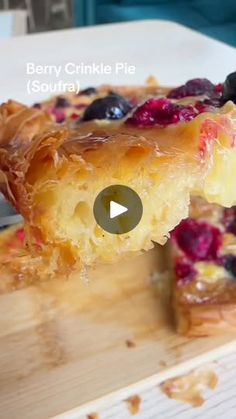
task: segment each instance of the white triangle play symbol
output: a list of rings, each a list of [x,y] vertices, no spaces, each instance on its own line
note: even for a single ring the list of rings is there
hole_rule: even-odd
[[[128,211],[128,207],[127,209],[126,207],[121,205],[114,201],[110,201],[110,218],[112,219]]]

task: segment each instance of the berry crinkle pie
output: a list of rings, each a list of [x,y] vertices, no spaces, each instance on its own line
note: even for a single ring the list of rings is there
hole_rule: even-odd
[[[224,85],[215,85],[205,79],[194,79],[175,89],[164,88],[156,86],[119,88],[107,86],[96,89],[90,88],[83,91],[78,95],[64,95],[30,108],[12,101],[2,105],[0,111],[0,189],[24,217],[26,228],[26,238],[33,252],[41,252],[56,258],[55,265],[60,269],[74,266],[78,263],[83,266],[99,261],[112,262],[124,256],[150,249],[155,241],[163,245],[170,233],[179,222],[188,216],[190,196],[199,195],[211,202],[229,207],[236,203],[236,190],[235,186],[236,170],[236,107],[230,87],[232,83],[232,74],[228,80]],[[98,226],[93,215],[93,205],[96,197],[102,189],[114,184],[127,185],[137,192],[143,203],[143,217],[136,228],[128,233],[120,235],[107,233]],[[41,246],[34,246],[35,241],[40,242]]]

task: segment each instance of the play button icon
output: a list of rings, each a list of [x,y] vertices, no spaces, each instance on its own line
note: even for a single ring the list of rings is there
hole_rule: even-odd
[[[128,208],[123,206],[123,205],[118,204],[117,202],[111,201],[110,204],[110,217],[111,219],[116,217],[128,211]]]
[[[142,218],[143,210],[141,199],[135,191],[127,186],[123,185],[112,185],[100,191],[95,200],[93,210],[95,219],[98,225],[104,230],[112,234],[124,234],[134,229],[138,224]]]

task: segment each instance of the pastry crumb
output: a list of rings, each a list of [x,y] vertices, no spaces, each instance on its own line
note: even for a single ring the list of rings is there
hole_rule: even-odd
[[[127,399],[126,401],[128,408],[129,411],[131,415],[135,415],[139,413],[141,405],[141,400],[140,396],[136,395]]]
[[[127,347],[130,348],[132,348],[136,347],[136,343],[134,341],[130,340],[126,340],[125,342]]]
[[[146,82],[148,86],[154,87],[159,85],[158,81],[156,77],[152,75],[151,75],[147,78]]]
[[[166,361],[162,360],[160,360],[159,365],[162,367],[167,367],[167,365]]]
[[[88,415],[87,414],[87,419],[99,419],[99,415],[96,413],[92,413]]]
[[[218,378],[215,372],[208,370],[199,369],[193,371],[188,374],[171,379],[168,380],[161,384],[160,388],[167,396],[167,397],[191,404],[194,407],[198,407],[202,406],[205,400],[202,394],[204,390],[209,389],[214,390],[218,382]]]

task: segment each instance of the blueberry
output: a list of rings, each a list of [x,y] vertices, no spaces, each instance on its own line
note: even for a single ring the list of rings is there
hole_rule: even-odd
[[[39,103],[35,103],[33,106],[33,108],[40,109],[41,109],[41,104]]]
[[[81,96],[82,95],[86,95],[88,96],[97,94],[97,89],[93,87],[89,87],[85,89],[80,91]]]
[[[94,100],[86,110],[83,117],[83,121],[87,121],[95,119],[102,119],[115,120],[123,118],[132,108],[131,104],[123,97],[117,94],[110,94],[106,96],[106,97]]]
[[[234,73],[229,74],[226,79],[223,86],[223,92],[221,100],[222,105],[223,104],[230,100],[234,102],[236,105],[236,72],[232,72]]]
[[[69,102],[65,97],[61,96],[56,99],[55,107],[60,107],[62,108],[70,106],[70,103]]]
[[[224,267],[235,279],[236,277],[236,256],[234,255],[228,255],[224,257]]]

